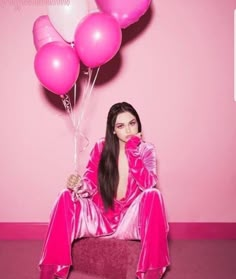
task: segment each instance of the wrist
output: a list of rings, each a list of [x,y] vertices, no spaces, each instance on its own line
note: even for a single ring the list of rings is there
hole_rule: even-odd
[[[141,138],[137,136],[133,136],[126,142],[125,146],[127,149],[132,148],[137,148],[141,142]]]

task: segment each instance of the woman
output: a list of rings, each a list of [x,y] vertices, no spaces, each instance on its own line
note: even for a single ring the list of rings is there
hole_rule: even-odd
[[[126,239],[141,240],[141,250],[136,275],[140,279],[160,279],[169,263],[167,240],[168,226],[166,220],[162,197],[156,186],[157,182],[156,167],[156,156],[153,144],[144,142],[141,138],[141,121],[136,111],[129,103],[123,102],[112,105],[108,114],[105,139],[99,140],[94,146],[83,178],[73,175],[68,180],[68,188],[60,194],[53,209],[40,263],[41,273],[40,279],[67,278],[72,261],[71,256],[71,244],[75,239],[85,237],[100,237]]]

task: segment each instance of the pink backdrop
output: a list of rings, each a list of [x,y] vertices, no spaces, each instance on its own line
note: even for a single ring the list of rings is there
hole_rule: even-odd
[[[143,123],[145,138],[155,144],[158,152],[160,185],[166,204],[169,222],[236,222],[235,198],[236,194],[236,104],[233,100],[233,11],[236,7],[235,0],[177,0],[168,1],[154,0],[151,9],[137,26],[139,34],[134,26],[125,32],[125,39],[119,55],[108,66],[101,69],[101,75],[106,82],[100,83],[94,90],[83,122],[84,132],[90,140],[89,148],[79,154],[80,167],[82,171],[90,150],[96,140],[104,135],[105,120],[108,109],[114,102],[126,100],[134,105],[139,112]],[[32,33],[33,22],[39,16],[47,13],[46,6],[38,6],[15,8],[8,5],[0,8],[1,25],[0,29],[1,81],[0,85],[1,103],[1,136],[0,155],[1,171],[0,222],[46,222],[56,196],[63,188],[67,177],[73,170],[73,136],[67,116],[52,104],[50,96],[45,94],[36,77],[33,68],[33,62],[36,51],[33,44]]]

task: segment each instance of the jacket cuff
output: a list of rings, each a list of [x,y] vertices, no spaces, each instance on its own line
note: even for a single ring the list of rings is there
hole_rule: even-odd
[[[132,136],[126,143],[125,147],[126,151],[137,151],[137,149],[141,142],[141,138],[137,136]]]

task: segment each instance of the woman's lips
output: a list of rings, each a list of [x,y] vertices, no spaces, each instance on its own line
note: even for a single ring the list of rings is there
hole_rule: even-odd
[[[129,140],[132,136],[133,135],[128,135],[127,137],[126,135],[126,140]]]

